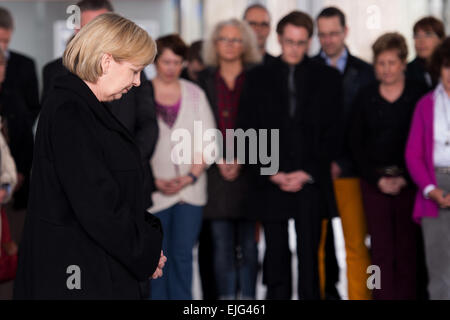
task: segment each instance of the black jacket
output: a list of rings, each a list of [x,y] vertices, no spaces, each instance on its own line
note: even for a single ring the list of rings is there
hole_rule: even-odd
[[[339,118],[339,126],[338,133],[340,138],[336,161],[341,169],[341,177],[354,177],[357,173],[356,166],[352,160],[350,148],[347,142],[348,140],[349,128],[351,116],[352,104],[360,89],[375,81],[375,76],[372,66],[349,53],[343,75],[343,108]],[[324,65],[327,63],[320,53],[312,59]]]
[[[127,94],[123,95],[121,99],[106,103],[110,108],[113,113],[132,134],[141,152],[146,177],[147,176],[145,188],[148,195],[148,207],[152,206],[151,199],[151,193],[156,189],[150,165],[150,159],[154,151],[158,137],[159,131],[157,122],[153,96],[153,92],[143,72],[141,74],[141,85],[138,87],[133,87]],[[43,103],[57,82],[59,77],[70,73],[62,64],[62,57],[47,64],[43,70],[43,98]]]
[[[9,51],[10,56],[7,62],[6,74],[4,82],[2,85],[2,89],[19,92],[23,96],[26,106],[34,119],[36,118],[40,110],[38,86],[35,64],[32,59],[13,51]]]
[[[48,96],[41,113],[36,136],[29,205],[19,255],[19,263],[15,285],[14,298],[19,299],[138,299],[147,297],[148,292],[141,292],[140,282],[146,282],[155,270],[159,260],[162,243],[162,235],[160,221],[145,210],[143,184],[143,169],[139,150],[128,131],[103,104],[99,102],[86,84],[77,77],[71,74],[59,79],[53,92]],[[69,277],[67,267],[77,265],[81,271],[81,289],[69,290],[66,283]]]
[[[423,86],[430,90],[434,89],[438,83],[438,79],[436,79],[429,74],[427,66],[427,62],[421,58],[417,57],[407,65],[406,74],[406,78],[409,80],[414,81],[419,83]]]
[[[293,171],[302,170],[310,174],[315,180],[314,184],[305,186],[303,190],[296,193],[283,192],[269,180],[269,176],[262,176],[259,169],[263,165],[249,165],[253,173],[251,189],[252,208],[255,215],[264,220],[285,220],[292,217],[297,217],[301,212],[302,203],[318,197],[314,196],[309,199],[303,195],[320,193],[322,199],[321,204],[321,212],[316,214],[336,216],[337,212],[331,181],[330,170],[330,161],[335,158],[336,116],[340,111],[342,103],[342,90],[341,77],[338,71],[315,62],[306,57],[296,67],[294,75],[297,94],[297,106],[295,116],[291,118],[288,112],[288,66],[279,57],[275,62],[268,65],[258,66],[249,72],[246,84],[242,95],[239,120],[239,127],[246,129],[252,128],[259,129],[279,129],[279,171],[288,173]]]

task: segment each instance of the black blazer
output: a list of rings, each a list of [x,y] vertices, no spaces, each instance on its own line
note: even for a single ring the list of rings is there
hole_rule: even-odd
[[[150,165],[150,159],[154,151],[158,137],[159,131],[154,103],[153,92],[145,76],[144,72],[141,72],[141,85],[138,87],[133,87],[127,94],[123,95],[121,99],[106,103],[113,113],[132,134],[142,154],[142,159],[145,171],[146,190],[148,207],[152,206],[151,194],[156,188],[154,184],[154,180]],[[43,69],[43,103],[61,76],[68,75],[69,71],[62,65],[62,57],[46,64]]]
[[[128,131],[103,104],[99,102],[86,84],[77,77],[71,74],[59,79],[53,92],[48,96],[41,113],[36,135],[29,204],[19,255],[19,263],[15,285],[14,297],[18,299],[136,299],[148,297],[148,292],[140,291],[140,282],[146,282],[155,270],[159,260],[162,243],[162,235],[160,221],[145,210],[143,184],[143,169],[139,150]],[[70,265],[77,265],[81,271],[81,289],[68,290],[66,283],[69,276],[66,272]]]
[[[357,95],[360,89],[375,81],[375,77],[373,67],[369,64],[354,56],[349,52],[343,75],[343,108],[341,113],[339,116],[339,127],[338,131],[339,137],[339,145],[336,160],[342,170],[341,177],[351,177],[357,175],[356,165],[352,160],[350,148],[347,142],[348,140],[349,129],[353,102]],[[326,66],[326,62],[320,53],[312,59]]]
[[[313,176],[315,183],[311,185],[307,185],[300,192],[294,193],[283,192],[269,180],[269,176],[260,175],[260,165],[249,165],[252,171],[253,182],[251,186],[252,194],[252,207],[256,215],[263,220],[284,220],[301,214],[300,205],[315,200],[316,196],[309,198],[302,195],[320,192],[322,200],[321,214],[336,216],[337,213],[331,181],[330,170],[330,163],[335,155],[335,132],[336,116],[340,111],[342,103],[341,77],[338,71],[331,68],[317,63],[306,57],[297,65],[294,75],[298,95],[296,112],[293,118],[289,117],[288,72],[288,66],[278,57],[276,62],[267,65],[259,66],[249,72],[241,100],[239,127],[246,129],[250,128],[261,129],[279,129],[279,171],[288,173],[293,171],[302,170]]]
[[[35,120],[40,110],[39,98],[38,83],[36,72],[35,64],[32,59],[13,51],[9,51],[9,58],[7,62],[6,74],[4,82],[2,85],[3,89],[19,92],[23,97],[27,107]]]

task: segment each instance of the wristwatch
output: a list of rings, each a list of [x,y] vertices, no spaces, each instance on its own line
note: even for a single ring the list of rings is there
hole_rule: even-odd
[[[190,172],[189,171],[188,176],[191,177],[193,179],[192,184],[195,184],[198,178],[192,173]]]

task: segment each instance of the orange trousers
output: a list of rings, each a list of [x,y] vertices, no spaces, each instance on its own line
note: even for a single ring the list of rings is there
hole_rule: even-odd
[[[359,178],[341,178],[334,180],[334,188],[337,205],[342,225],[345,243],[347,270],[348,292],[349,300],[371,300],[371,293],[367,286],[367,279],[369,275],[365,272],[370,264],[370,258],[368,250],[365,244],[365,240],[367,233],[366,220],[363,207]],[[327,219],[322,222],[322,230],[321,241],[319,247],[319,266],[320,286],[322,299],[325,295],[325,245],[327,225]]]

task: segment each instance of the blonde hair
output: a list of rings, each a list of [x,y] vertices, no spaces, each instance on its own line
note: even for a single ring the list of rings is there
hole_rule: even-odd
[[[115,61],[120,62],[127,61],[144,66],[152,63],[156,54],[156,45],[153,39],[149,36],[147,32],[131,21],[114,13],[106,13],[98,16],[80,30],[76,35],[68,44],[63,56],[63,64],[69,71],[75,74],[83,80],[95,83],[99,77],[103,74],[101,63],[102,56],[106,53],[111,54]]]
[[[214,28],[210,36],[205,43],[203,47],[203,59],[205,64],[211,66],[218,66],[218,56],[215,48],[215,44],[218,39],[220,33],[222,29],[226,26],[233,26],[239,29],[242,37],[243,43],[242,42],[243,48],[242,60],[243,64],[254,64],[262,62],[262,57],[260,52],[258,48],[257,39],[255,34],[247,22],[236,19],[232,19],[226,20],[218,23]]]

